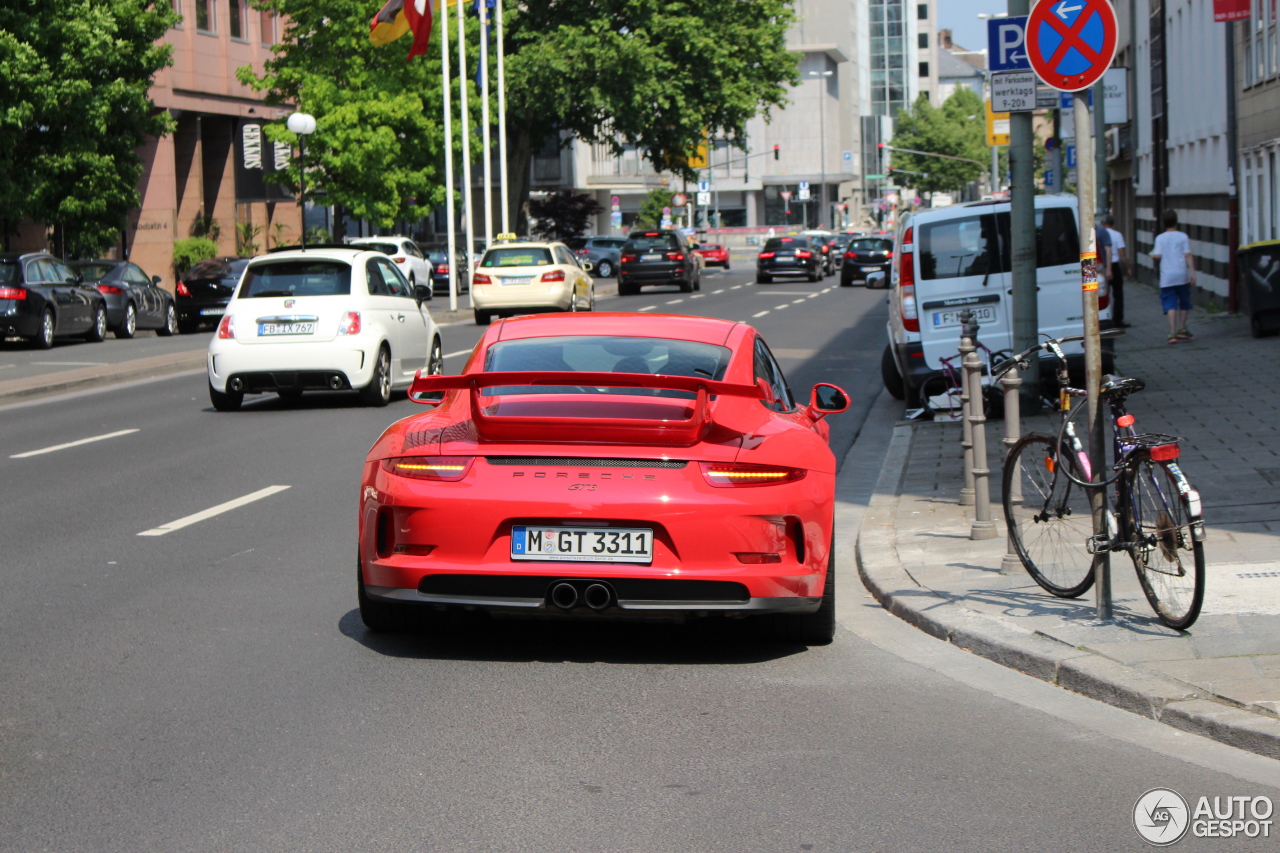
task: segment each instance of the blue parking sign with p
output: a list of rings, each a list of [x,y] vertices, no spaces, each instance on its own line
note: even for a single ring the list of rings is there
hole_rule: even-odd
[[[1001,71],[1029,70],[1031,67],[1025,43],[1026,16],[988,19],[988,71]]]

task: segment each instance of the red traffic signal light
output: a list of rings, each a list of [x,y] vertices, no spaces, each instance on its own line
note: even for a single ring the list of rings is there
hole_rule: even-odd
[[[878,148],[884,149],[883,148],[885,147],[885,143],[881,142],[877,144]]]
[[[773,147],[774,160],[780,160],[780,145],[776,143]]]

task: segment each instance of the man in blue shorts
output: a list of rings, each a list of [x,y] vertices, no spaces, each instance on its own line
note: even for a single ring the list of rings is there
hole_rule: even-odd
[[[1156,237],[1151,256],[1158,266],[1162,308],[1169,320],[1170,333],[1167,343],[1172,344],[1193,339],[1193,335],[1186,328],[1187,317],[1191,306],[1191,288],[1197,281],[1188,235],[1178,230],[1178,219],[1175,210],[1169,209],[1163,213],[1162,222],[1166,230]]]

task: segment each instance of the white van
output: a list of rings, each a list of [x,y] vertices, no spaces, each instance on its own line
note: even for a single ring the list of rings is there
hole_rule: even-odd
[[[942,358],[957,356],[960,332],[959,312],[970,307],[979,326],[979,341],[992,352],[1012,350],[1012,287],[1010,267],[1010,202],[996,200],[920,211],[903,217],[897,227],[889,297],[888,343],[882,357],[882,374],[886,388],[896,397],[916,404],[916,390],[931,376],[943,370]],[[1054,338],[1083,333],[1083,317],[1076,198],[1068,195],[1035,196],[1039,328],[1042,333]],[[1111,325],[1105,282],[1100,289],[1103,327]],[[1083,365],[1083,346],[1076,344],[1063,347],[1072,361]]]

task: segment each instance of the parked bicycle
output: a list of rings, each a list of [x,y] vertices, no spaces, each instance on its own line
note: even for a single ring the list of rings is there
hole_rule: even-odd
[[[945,414],[950,420],[958,420],[962,413],[963,371],[961,356],[958,354],[940,358],[943,372],[930,376],[919,387],[920,414],[934,420]],[[992,351],[980,342],[975,342],[983,370],[981,374],[984,412],[986,418],[998,417],[1002,411],[1003,399],[992,377],[991,366],[1003,362],[1011,356],[1008,351]]]
[[[1056,360],[1060,425],[1056,435],[1027,434],[1012,447],[1003,466],[1003,497],[1005,516],[1017,554],[1034,580],[1053,596],[1078,598],[1093,585],[1095,555],[1105,552],[1129,552],[1145,596],[1164,625],[1184,631],[1196,621],[1203,603],[1205,565],[1203,547],[1205,536],[1200,497],[1179,467],[1180,438],[1158,433],[1138,433],[1125,405],[1127,398],[1145,387],[1143,379],[1104,376],[1100,399],[1109,407],[1112,430],[1112,464],[1094,476],[1083,434],[1085,403],[1072,406],[1071,400],[1086,397],[1086,391],[1071,387],[1063,344],[1082,340],[1081,335],[1047,340],[998,365],[993,374],[999,378],[1015,365],[1024,370],[1041,350],[1050,352]],[[1107,534],[1094,535],[1090,491],[1114,486],[1114,511],[1107,507]]]

